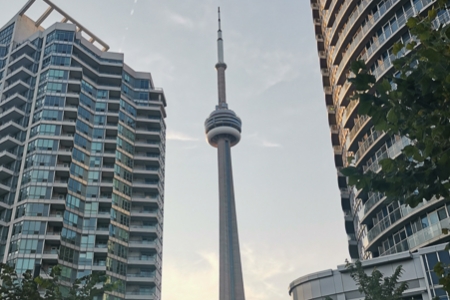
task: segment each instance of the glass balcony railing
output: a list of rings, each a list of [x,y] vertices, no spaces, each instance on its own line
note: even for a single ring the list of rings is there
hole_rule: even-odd
[[[376,239],[387,229],[392,225],[399,220],[420,210],[423,206],[437,200],[434,198],[427,202],[426,201],[419,203],[416,207],[412,208],[408,206],[402,205],[396,209],[378,223],[371,229],[369,230],[367,235],[369,244]],[[415,247],[410,247],[413,248]]]
[[[396,209],[387,216],[377,223],[374,227],[369,230],[367,235],[369,243],[376,239],[383,232],[393,224],[399,220],[403,217],[401,211],[400,207]]]
[[[410,249],[416,248],[428,242],[441,236],[446,236],[442,233],[442,229],[450,228],[450,218],[446,218],[441,221],[421,230],[412,235],[407,238],[408,244]]]
[[[371,160],[364,165],[363,168],[363,172],[365,173],[369,171],[372,171],[373,173],[377,173],[381,168],[380,164],[379,164],[381,160],[388,158],[392,159],[398,156],[401,152],[404,147],[411,144],[411,141],[406,137],[402,137],[402,138],[389,147],[389,148],[381,153],[375,160]]]
[[[380,256],[384,256],[386,255],[393,254],[406,251],[410,249],[409,246],[408,241],[406,240],[404,240],[399,243],[395,245],[386,251],[382,252],[380,252]]]
[[[369,197],[367,201],[365,203],[362,210],[364,216],[370,211],[372,207],[373,207],[384,198],[384,195],[381,193],[372,193]],[[362,219],[361,217],[360,219]]]
[[[340,34],[338,41],[335,47],[337,50],[333,56],[333,62],[334,62],[344,40],[348,33],[352,28],[354,23],[360,16],[364,11],[371,2],[372,4],[372,0],[363,0],[356,8],[348,19],[346,25]],[[341,16],[337,16],[337,21],[339,17]],[[378,18],[380,17],[378,16],[374,16]],[[398,3],[399,0],[397,0]]]
[[[359,131],[369,118],[368,116],[364,115],[363,115],[356,120],[354,125],[349,134],[350,141],[352,141]]]
[[[366,138],[363,142],[359,143],[359,148],[355,154],[355,159],[356,165],[364,155],[369,148],[382,136],[384,135],[384,133],[379,131],[373,131],[371,135]]]
[[[370,32],[378,21],[395,3],[399,2],[399,0],[389,0],[384,2],[384,3],[379,9],[366,24],[362,27],[360,31],[353,39],[350,45],[343,56],[337,71],[338,77],[339,78],[350,57],[353,53],[355,49],[359,46],[364,37]]]

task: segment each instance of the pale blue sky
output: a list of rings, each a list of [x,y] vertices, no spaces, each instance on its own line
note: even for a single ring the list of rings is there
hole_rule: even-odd
[[[214,68],[216,57],[217,6],[221,6],[227,75],[227,98],[229,105],[243,120],[243,135],[241,143],[232,150],[239,230],[247,300],[269,300],[288,299],[287,288],[289,283],[300,276],[323,269],[334,268],[348,257],[347,244],[334,164],[326,110],[320,75],[309,0],[75,0],[54,0],[54,2],[111,46],[111,51],[123,51],[128,64],[137,70],[150,71],[157,86],[164,88],[168,104],[164,238],[163,300],[182,300],[218,299],[218,199],[216,150],[205,142],[203,123],[217,103],[216,73]],[[27,0],[0,0],[0,25],[8,21]],[[30,13],[33,18],[45,8],[37,4]]]

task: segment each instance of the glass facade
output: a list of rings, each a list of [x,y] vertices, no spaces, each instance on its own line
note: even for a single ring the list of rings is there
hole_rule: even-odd
[[[0,81],[0,189],[0,259],[13,265],[20,274],[39,265],[43,274],[57,264],[61,265],[63,279],[73,280],[96,271],[106,271],[110,282],[120,282],[116,291],[104,295],[103,299],[160,299],[161,285],[165,145],[165,98],[162,90],[153,88],[150,73],[134,73],[123,61],[92,47],[73,26],[62,24],[69,29],[37,31],[24,41],[14,41],[14,23],[0,31]]]
[[[345,218],[345,229],[349,238],[349,251],[352,258],[368,259],[409,250],[414,251],[424,246],[442,242],[450,237],[440,235],[440,229],[447,227],[449,212],[445,204],[447,199],[435,199],[422,203],[413,209],[404,206],[401,199],[387,199],[384,195],[377,193],[363,193],[348,185],[345,177],[338,170],[349,165],[349,160],[364,172],[380,172],[379,162],[386,158],[394,158],[400,154],[402,148],[411,143],[407,138],[395,135],[389,136],[374,129],[369,117],[358,115],[358,101],[349,101],[353,89],[347,78],[351,75],[349,69],[351,62],[358,59],[364,60],[369,70],[378,80],[382,80],[386,74],[394,75],[391,62],[406,52],[400,52],[397,56],[392,53],[393,45],[399,41],[404,43],[414,39],[405,24],[410,17],[425,13],[434,5],[435,0],[357,0],[312,0],[312,11],[324,88],[336,168],[338,172],[338,183],[341,193],[341,202]],[[441,10],[433,23],[437,27],[450,21],[449,10]]]

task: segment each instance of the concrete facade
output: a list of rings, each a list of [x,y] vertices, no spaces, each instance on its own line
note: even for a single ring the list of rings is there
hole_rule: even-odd
[[[434,266],[439,260],[446,264],[450,264],[450,256],[449,251],[445,250],[445,244],[423,248],[416,252],[404,252],[362,261],[362,265],[368,275],[374,268],[378,269],[385,277],[391,276],[397,267],[401,264],[404,271],[400,278],[400,282],[408,282],[408,289],[403,293],[403,297],[410,299],[417,299],[430,300],[437,296],[441,300],[448,299],[447,294],[441,288],[437,281],[437,277],[432,270]],[[344,265],[340,265],[334,270],[326,270],[301,277],[292,282],[289,287],[289,294],[292,300],[305,300],[322,299],[329,297],[334,300],[344,300],[361,299],[365,296],[359,292],[354,280],[350,276],[349,272]]]

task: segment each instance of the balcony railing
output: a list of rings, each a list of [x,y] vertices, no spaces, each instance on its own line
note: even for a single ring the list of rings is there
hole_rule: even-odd
[[[379,166],[380,161],[384,159],[389,158],[393,159],[399,155],[404,147],[411,144],[411,140],[405,137],[402,137],[402,138],[389,147],[389,148],[381,153],[375,160],[367,162],[367,164],[363,166],[363,172],[365,173],[369,171],[369,170],[373,172],[373,173],[377,173],[381,168],[380,164]]]
[[[442,229],[446,228],[450,228],[450,218],[446,218],[437,223],[430,226],[419,231],[407,238],[408,243],[410,249],[413,249],[422,245],[429,241],[445,235],[446,234],[442,233]]]
[[[351,141],[352,141],[355,136],[356,136],[359,131],[369,118],[368,116],[364,115],[362,116],[361,116],[356,120],[354,125],[350,132],[349,136]]]
[[[384,133],[383,133],[379,131],[373,131],[371,135],[366,139],[364,141],[359,143],[359,148],[355,154],[355,159],[356,163],[357,163],[370,147],[381,137]]]

